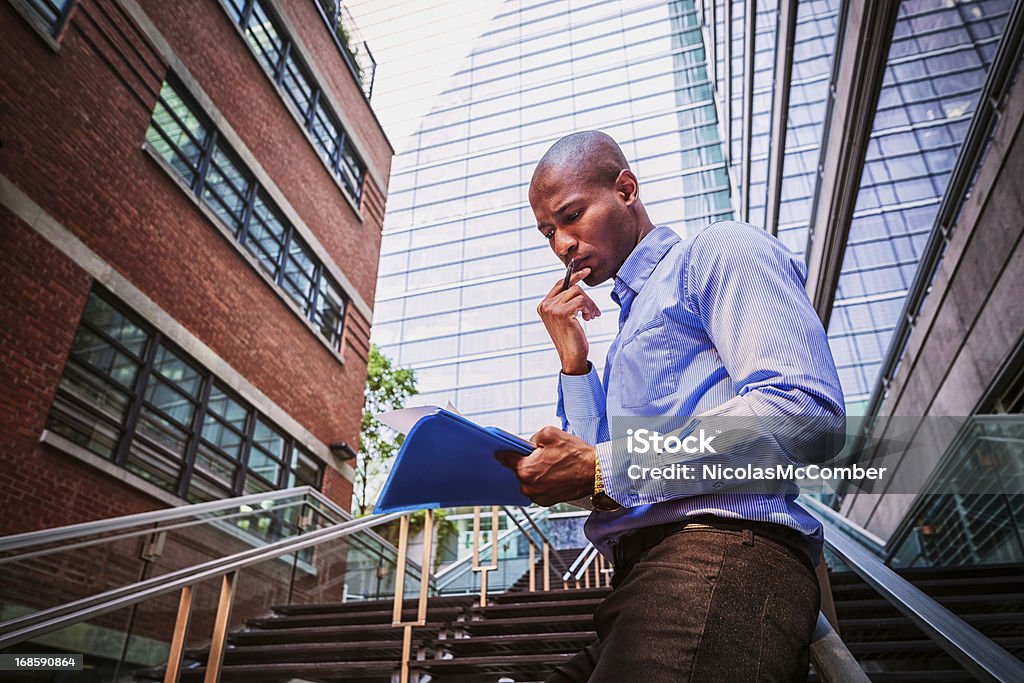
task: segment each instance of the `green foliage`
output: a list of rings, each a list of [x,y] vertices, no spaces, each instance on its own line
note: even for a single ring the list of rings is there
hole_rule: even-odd
[[[364,74],[358,59],[359,53],[357,46],[353,45],[348,33],[344,26],[342,19],[343,14],[335,0],[319,0],[320,4],[323,9],[325,14],[330,22],[337,22],[334,26],[335,33],[343,48],[348,54],[354,67],[358,73],[358,78],[361,84],[364,79]]]
[[[446,517],[450,511],[443,509],[435,509],[434,514],[434,545],[435,549],[432,561],[432,571],[436,571],[442,562],[453,560],[456,548],[452,547],[457,543],[458,527]],[[379,534],[397,547],[399,538],[400,520],[395,520],[375,529]],[[409,530],[410,540],[414,538],[423,530],[425,523],[425,510],[421,510],[410,513],[410,519]],[[418,564],[422,561],[422,557],[410,555],[410,559]]]
[[[417,393],[415,372],[411,369],[397,367],[372,343],[369,354],[367,382],[364,393],[365,401],[362,415],[359,454],[354,491],[354,512],[358,517],[370,513],[380,487],[404,438],[374,418],[374,414],[402,408],[407,398]]]

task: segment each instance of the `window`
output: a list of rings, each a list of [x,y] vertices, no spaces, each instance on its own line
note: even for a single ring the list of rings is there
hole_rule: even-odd
[[[312,455],[227,388],[218,378],[180,351],[172,343],[101,290],[89,295],[47,423],[47,429],[192,503],[254,492],[300,485],[320,486],[323,468]]]
[[[309,69],[302,61],[294,44],[265,0],[221,0],[232,19],[242,30],[248,45],[270,78],[280,87],[286,103],[309,132],[315,146],[329,168],[339,179],[348,194],[358,204],[361,195],[365,166],[349,140],[336,115],[327,104],[322,90]]]
[[[22,4],[26,7],[30,14],[39,21],[48,33],[53,36],[57,36],[62,29],[73,3],[69,0],[22,0]]]
[[[188,101],[170,80],[163,85],[145,138],[153,149],[178,172],[201,201],[208,206],[274,281],[298,306],[303,315],[313,323],[334,350],[340,349],[346,299],[335,281],[330,279],[321,263],[231,149],[220,138],[216,130],[199,109]]]

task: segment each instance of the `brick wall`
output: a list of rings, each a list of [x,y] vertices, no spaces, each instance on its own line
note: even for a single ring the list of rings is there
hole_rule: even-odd
[[[0,173],[322,442],[357,442],[369,327],[366,317],[349,307],[342,364],[254,270],[170,176],[141,146],[166,67],[157,51],[116,0],[85,0],[76,4],[55,53],[7,2],[0,2],[0,87],[5,102],[0,109]],[[6,501],[0,535],[160,507],[160,503],[38,441],[91,283],[89,275],[8,210],[0,207],[0,383],[0,493]],[[383,189],[367,188],[360,221],[216,1],[171,3],[148,1],[140,4],[170,45],[365,300],[372,304],[379,246]],[[388,177],[391,150],[350,76],[325,85],[336,89],[380,177]],[[349,502],[352,484],[333,469],[325,474],[324,492],[345,507]],[[304,40],[318,49],[328,30],[310,22],[299,9],[296,21]],[[337,54],[333,44],[320,69],[330,72]]]

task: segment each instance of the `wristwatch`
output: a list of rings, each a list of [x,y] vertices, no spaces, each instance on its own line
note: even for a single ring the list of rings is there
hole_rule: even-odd
[[[606,512],[613,512],[621,509],[621,505],[612,498],[605,492],[599,461],[595,457],[595,486],[594,493],[591,497],[591,503],[595,510]]]

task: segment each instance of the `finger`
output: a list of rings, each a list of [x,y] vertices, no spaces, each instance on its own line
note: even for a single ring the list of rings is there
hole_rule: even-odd
[[[522,454],[512,451],[499,451],[494,454],[495,459],[504,466],[516,471],[520,460],[524,457]]]
[[[549,425],[542,428],[532,436],[530,440],[531,442],[540,446],[551,443],[564,433],[563,431],[557,428]]]
[[[588,266],[577,271],[574,271],[570,279],[570,287],[589,275],[591,270]],[[563,291],[564,276],[556,281],[556,282],[545,298],[551,298]]]
[[[577,314],[582,313],[585,320],[589,320],[600,316],[601,312],[599,306],[587,295],[577,287],[566,292],[567,295],[573,294],[564,302],[560,302],[553,307],[553,312],[567,319],[576,317]]]
[[[573,304],[575,308],[574,312],[583,312],[585,319],[592,319],[600,316],[601,312],[599,307],[588,294],[578,287],[574,287],[566,292],[567,295],[573,293],[566,301]]]

